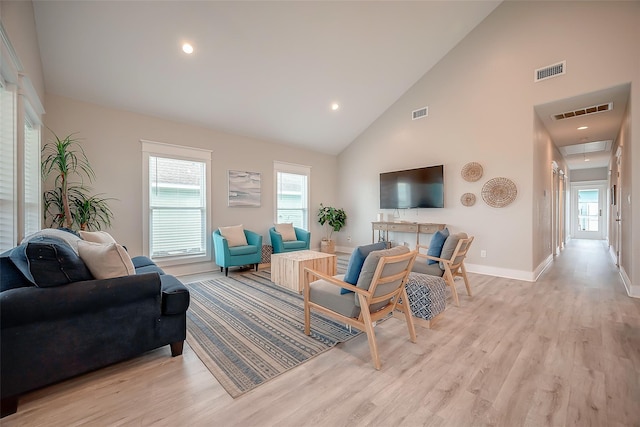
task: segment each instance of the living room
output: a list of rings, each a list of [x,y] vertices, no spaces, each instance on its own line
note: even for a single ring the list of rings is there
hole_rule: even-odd
[[[11,42],[44,107],[43,124],[60,135],[75,133],[84,140],[84,148],[98,178],[93,186],[97,192],[113,197],[114,223],[109,232],[133,254],[144,254],[142,194],[143,190],[141,140],[212,150],[211,229],[237,223],[266,234],[274,221],[274,161],[311,167],[310,209],[314,211],[321,203],[343,207],[349,216],[347,225],[336,237],[343,251],[371,241],[371,223],[380,212],[378,194],[380,172],[443,164],[445,168],[445,209],[384,211],[402,221],[446,223],[455,231],[464,231],[475,236],[475,244],[467,259],[469,272],[534,282],[553,258],[551,246],[551,164],[554,160],[570,177],[565,161],[534,114],[536,106],[630,83],[629,100],[617,143],[623,150],[624,193],[621,200],[626,210],[621,232],[622,264],[628,293],[639,296],[637,259],[640,252],[640,217],[631,215],[632,201],[640,198],[640,162],[640,150],[631,150],[639,137],[629,130],[640,125],[640,110],[631,106],[640,104],[640,77],[636,41],[640,39],[639,2],[501,2],[487,17],[350,142],[346,148],[335,154],[227,132],[193,124],[110,107],[47,91],[38,43],[32,2],[2,1],[0,17]],[[480,194],[482,182],[471,184],[460,178],[461,167],[472,161],[482,164],[486,178],[507,177],[516,184],[518,193],[513,204],[497,210],[478,200],[473,208],[460,205],[459,198],[465,192]],[[227,170],[257,171],[262,177],[261,206],[249,208],[228,207]],[[533,82],[533,70],[565,59],[567,67],[566,75],[540,82]],[[195,265],[166,267],[175,275],[202,273],[216,269],[212,262]],[[312,247],[320,247],[321,226],[311,219]],[[412,122],[411,111],[429,105],[429,117]],[[43,143],[51,136],[43,127]]]

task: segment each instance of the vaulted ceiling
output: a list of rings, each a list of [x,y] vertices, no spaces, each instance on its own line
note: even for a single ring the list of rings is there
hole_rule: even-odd
[[[497,1],[351,1],[245,1],[34,1],[35,17],[47,92],[119,109],[126,110],[337,155],[501,3]],[[576,145],[614,139],[618,130],[629,89],[621,87],[534,107],[559,147],[571,146],[565,154],[571,168],[605,166],[611,151],[590,154],[590,163],[583,162],[588,152],[602,148],[602,144]],[[612,112],[553,121],[555,114],[615,100]],[[182,44],[191,43],[193,54],[183,53]],[[588,125],[586,132],[576,129]]]
[[[499,5],[500,1],[353,2],[187,1],[63,1],[34,1],[35,17],[47,92],[119,109],[141,113],[333,154],[338,154]],[[188,56],[180,49],[185,42],[193,44],[194,52]],[[332,110],[333,102],[340,107]]]

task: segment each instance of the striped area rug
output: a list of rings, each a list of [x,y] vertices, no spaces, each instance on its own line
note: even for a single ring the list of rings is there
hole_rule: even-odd
[[[338,343],[346,341],[357,335],[357,331],[350,332],[346,327],[322,315],[312,312],[312,333],[311,337],[304,335],[304,313],[302,296],[274,284],[270,280],[270,272],[264,270],[186,284],[191,294],[191,304],[187,314],[187,341],[189,345],[230,395],[235,398],[293,368],[331,348]]]

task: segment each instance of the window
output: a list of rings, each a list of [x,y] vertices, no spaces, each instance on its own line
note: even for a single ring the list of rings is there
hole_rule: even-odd
[[[41,195],[40,184],[41,180],[40,163],[41,159],[40,140],[40,126],[35,124],[33,119],[25,116],[24,135],[24,169],[23,173],[24,187],[24,237],[41,229],[41,215],[40,210],[41,202]]]
[[[201,150],[146,141],[142,141],[143,147],[143,159],[145,203],[144,249],[146,254],[155,261],[165,265],[205,261],[210,259],[210,228],[209,213],[210,199],[208,185],[210,179],[211,151]]]
[[[293,226],[307,230],[309,227],[309,189],[310,167],[290,164],[278,162],[274,162],[274,170],[276,177],[276,189],[275,193],[276,197],[275,206],[276,206],[275,219],[275,223],[293,223]]]
[[[12,248],[17,242],[17,227],[16,223],[17,213],[16,180],[16,148],[17,144],[16,135],[16,96],[15,92],[0,78],[0,253]]]

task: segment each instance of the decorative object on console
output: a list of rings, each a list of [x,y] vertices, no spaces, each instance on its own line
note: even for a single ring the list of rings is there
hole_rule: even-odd
[[[261,174],[257,172],[240,171],[234,170],[228,170],[228,207],[240,207],[244,206],[253,207],[261,207]]]
[[[326,233],[326,237],[323,237],[321,243],[321,252],[330,253],[335,253],[335,243],[331,238],[333,231],[339,232],[345,225],[346,223],[347,216],[344,210],[340,208],[326,207],[321,203],[317,216],[318,216],[318,222],[325,227]]]
[[[471,162],[464,165],[461,171],[461,174],[464,180],[470,182],[476,182],[482,177],[483,173],[483,168],[479,163],[475,162]]]
[[[476,196],[472,193],[464,193],[461,197],[460,201],[463,206],[469,207],[474,205],[476,201]]]
[[[482,198],[490,207],[501,208],[507,206],[515,200],[517,193],[517,189],[515,184],[510,179],[502,177],[497,177],[488,181],[483,185],[482,192]]]

